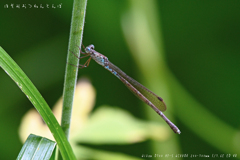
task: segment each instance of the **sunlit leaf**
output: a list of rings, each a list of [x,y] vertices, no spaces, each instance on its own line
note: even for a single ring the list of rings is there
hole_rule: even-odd
[[[42,137],[31,134],[26,141],[23,146],[17,158],[17,160],[25,160],[29,159],[33,160],[37,159],[36,160],[40,159],[43,160],[49,160],[52,155],[54,149],[56,145],[56,142],[50,140]]]

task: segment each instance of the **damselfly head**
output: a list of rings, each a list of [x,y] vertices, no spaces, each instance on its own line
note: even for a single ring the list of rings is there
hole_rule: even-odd
[[[90,45],[85,48],[85,52],[88,53],[90,53],[92,49],[93,51],[94,49],[94,45],[92,44]]]

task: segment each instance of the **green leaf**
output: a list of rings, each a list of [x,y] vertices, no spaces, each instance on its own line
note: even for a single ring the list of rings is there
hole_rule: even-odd
[[[24,93],[34,106],[48,126],[56,141],[58,145],[62,155],[65,159],[76,159],[71,147],[61,127],[57,121],[51,110],[48,105],[39,92],[27,76],[8,54],[4,51],[2,47],[0,47],[0,65],[3,69],[13,80],[19,87]]]
[[[56,145],[56,142],[50,140],[46,138],[38,136],[31,134],[30,134],[23,146],[17,158],[17,160],[24,160],[29,159],[33,160],[38,159],[45,160],[49,160],[51,156]]]
[[[76,149],[74,149],[79,160],[80,159],[85,159],[102,160],[141,160],[144,158],[140,157],[144,153],[140,153],[139,156],[135,156],[129,155],[119,152],[106,151],[97,149],[95,149],[83,146],[78,145],[77,147],[76,145]]]
[[[138,119],[134,117],[128,112],[116,107],[102,106],[97,109],[92,114],[86,125],[75,133],[72,134],[71,140],[82,143],[95,144],[93,145],[114,144],[118,145],[123,144],[128,144],[137,143],[151,139],[159,141],[165,141],[172,137],[171,135],[174,135],[170,129],[164,124],[160,124],[152,122],[148,122]]]

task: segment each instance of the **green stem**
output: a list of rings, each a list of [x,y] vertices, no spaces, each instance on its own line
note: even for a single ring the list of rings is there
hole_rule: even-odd
[[[80,56],[79,50],[78,46],[82,47],[80,45],[82,41],[83,30],[85,15],[87,0],[75,0],[74,3],[73,8],[72,21],[70,34],[69,43],[69,47],[67,61],[66,67],[65,78],[63,94],[63,101],[62,118],[61,125],[66,136],[69,140],[69,132],[71,117],[72,106],[74,97],[75,86],[76,86],[78,68],[68,64],[72,64],[76,66],[77,66],[79,61],[71,52],[75,53],[76,55]]]
[[[77,79],[78,68],[73,66],[72,65],[78,66],[79,61],[71,52],[75,53],[76,55],[80,56],[79,48],[76,46],[80,46],[80,48],[81,48],[85,18],[86,7],[87,5],[87,0],[74,0],[73,6],[72,17],[72,18],[69,41],[67,61],[65,75],[65,79],[63,93],[63,103],[62,116],[61,125],[64,132],[68,140],[69,138],[69,134],[71,118],[72,108],[76,83]]]

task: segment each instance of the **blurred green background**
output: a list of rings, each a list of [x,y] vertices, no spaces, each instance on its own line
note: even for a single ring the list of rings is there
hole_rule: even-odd
[[[94,44],[96,50],[108,57],[111,61],[129,75],[148,87],[148,83],[150,83],[139,68],[139,63],[131,53],[135,49],[129,46],[124,35],[123,26],[124,17],[128,16],[128,12],[138,7],[144,12],[144,7],[156,17],[151,17],[158,27],[156,33],[154,29],[149,32],[160,39],[163,60],[167,67],[168,94],[170,98],[166,102],[170,107],[171,117],[181,130],[181,135],[173,135],[177,143],[174,144],[180,154],[207,154],[212,156],[212,154],[224,155],[224,158],[232,159],[233,154],[240,154],[239,114],[240,76],[239,72],[240,66],[240,44],[240,1],[236,0],[227,1],[223,0],[202,1],[183,0],[185,1],[171,0],[88,0],[83,41],[84,45]],[[41,1],[41,4],[62,4],[62,9],[46,8],[42,9],[38,8],[18,9],[4,8],[4,4],[40,4],[37,0],[28,0],[20,2],[12,0],[12,1],[0,1],[0,44],[19,65],[39,90],[49,105],[53,106],[62,94],[65,69],[72,8],[72,1]],[[4,71],[0,69],[0,159],[15,159],[22,146],[18,136],[18,129],[21,118],[29,109],[33,107],[26,97]],[[79,76],[87,76],[91,81],[97,92],[96,107],[104,104],[121,107],[137,117],[143,119],[149,119],[150,115],[146,113],[145,106],[115,77],[92,60],[89,67],[79,71]],[[149,140],[138,144],[109,146],[91,146],[91,147],[126,153],[133,156],[139,157],[143,154],[171,154],[171,150],[164,152],[160,150],[152,150],[154,142]],[[161,123],[162,119],[151,110],[151,112],[157,117]],[[149,44],[143,47],[148,51]],[[141,65],[149,66],[149,62]],[[154,70],[147,70],[154,74]],[[164,94],[159,95],[164,99]],[[139,15],[145,18],[149,16]],[[144,26],[138,25],[140,29]],[[149,88],[154,90],[154,86]],[[230,153],[231,157],[227,158]],[[194,159],[202,159],[198,157]]]

